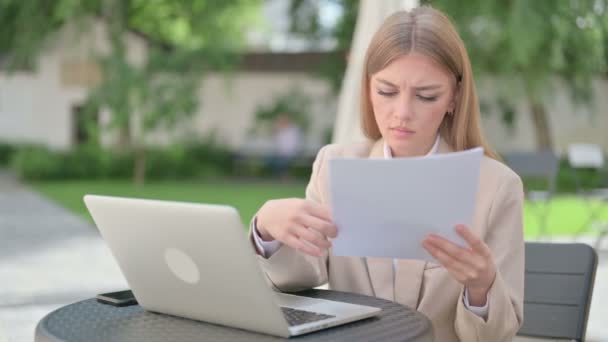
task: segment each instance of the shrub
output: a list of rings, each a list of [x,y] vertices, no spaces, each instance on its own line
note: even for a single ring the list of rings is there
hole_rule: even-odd
[[[0,166],[8,166],[11,159],[15,151],[15,147],[13,145],[6,143],[0,143]]]
[[[27,146],[23,146],[18,148],[14,154],[11,161],[11,165],[19,177],[23,179],[34,180],[43,180],[64,178],[60,171],[62,167],[63,161],[60,153],[52,151],[45,147],[34,145]]]
[[[12,165],[15,171],[22,179],[35,180],[80,179],[129,178],[133,177],[134,154],[130,151],[117,152],[94,145],[87,145],[79,146],[69,151],[55,151],[42,146],[20,146],[12,157]],[[151,180],[160,179],[185,179],[217,177],[233,175],[233,159],[230,151],[220,146],[207,142],[200,143],[190,143],[186,145],[172,145],[168,147],[154,147],[146,149],[146,177]]]

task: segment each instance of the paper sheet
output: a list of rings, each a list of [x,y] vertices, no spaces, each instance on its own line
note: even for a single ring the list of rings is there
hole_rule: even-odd
[[[338,228],[338,235],[333,241],[333,254],[340,256],[379,257],[427,260],[434,261],[433,257],[422,247],[421,242],[430,233],[435,233],[465,247],[465,243],[453,228],[457,224],[464,224],[470,227],[474,212],[478,187],[480,165],[483,154],[482,147],[465,151],[445,154],[436,154],[424,157],[384,159],[350,159],[338,158],[329,161],[331,208],[333,219]]]

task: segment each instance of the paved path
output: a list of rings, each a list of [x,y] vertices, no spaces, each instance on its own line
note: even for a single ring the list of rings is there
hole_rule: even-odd
[[[127,286],[113,258],[94,227],[89,223],[20,184],[0,170],[0,340],[19,341],[32,341],[36,324],[44,315],[61,306],[93,296],[98,293],[121,289]],[[595,342],[608,341],[608,326],[606,319],[608,315],[608,239],[605,240],[603,250],[600,254],[600,264],[597,271],[594,295],[588,327],[587,341]],[[583,238],[581,242],[592,242]],[[562,239],[552,241],[572,241]]]
[[[87,221],[75,216],[36,193],[20,185],[4,173],[0,173],[0,337],[12,341],[32,341],[36,324],[44,315],[57,308],[73,302],[92,297],[96,294],[126,287],[126,283],[107,248],[94,227]]]

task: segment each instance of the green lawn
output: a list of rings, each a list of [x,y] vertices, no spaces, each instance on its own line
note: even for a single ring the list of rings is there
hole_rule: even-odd
[[[299,184],[223,182],[213,183],[187,182],[156,182],[147,184],[142,187],[135,186],[129,181],[58,181],[56,182],[35,182],[30,184],[33,188],[68,209],[91,220],[82,199],[85,194],[94,194],[157,199],[193,202],[201,202],[219,204],[228,204],[235,207],[239,212],[244,223],[248,224],[250,219],[264,202],[269,199],[287,197],[303,197],[306,184]]]
[[[534,204],[526,203],[524,210],[524,224],[526,237],[534,237],[538,235],[539,231],[539,216],[543,210],[548,210],[547,230],[550,235],[574,235],[580,232],[588,222],[588,218],[591,211],[599,210],[599,219],[608,222],[608,203],[600,203],[596,202],[588,203],[572,195],[567,196],[560,196],[553,199],[548,207],[543,207],[544,204]],[[595,234],[596,231],[588,230],[584,234]]]
[[[209,203],[228,204],[238,209],[245,224],[263,203],[269,199],[287,197],[303,197],[305,184],[257,183],[231,182],[227,181],[214,183],[190,182],[156,182],[147,184],[143,187],[137,187],[126,181],[63,181],[61,182],[36,182],[30,184],[33,188],[72,211],[90,219],[82,200],[83,195],[87,193],[134,197]],[[572,196],[562,196],[554,200],[549,207],[548,227],[550,235],[574,235],[582,226],[587,216],[587,206],[584,202]],[[524,211],[525,233],[527,237],[534,237],[538,235],[538,218],[537,213],[543,208],[527,204]],[[604,205],[601,214],[602,219],[608,220],[608,205]]]

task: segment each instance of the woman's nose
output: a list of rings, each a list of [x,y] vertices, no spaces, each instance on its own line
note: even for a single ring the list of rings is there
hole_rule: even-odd
[[[412,100],[407,96],[401,96],[396,99],[394,115],[397,119],[404,121],[411,120],[414,115],[413,111]]]

